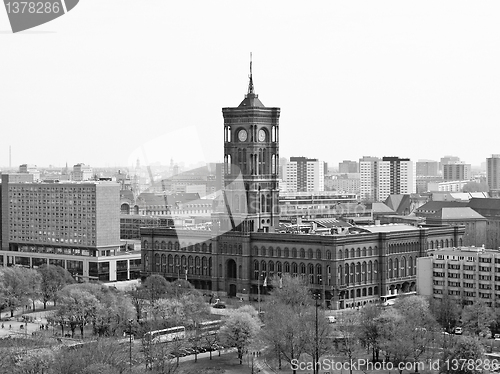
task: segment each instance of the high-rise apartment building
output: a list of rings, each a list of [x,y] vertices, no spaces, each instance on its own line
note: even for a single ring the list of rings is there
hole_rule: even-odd
[[[427,160],[420,160],[416,162],[416,175],[419,176],[438,176],[438,163],[437,161]]]
[[[134,276],[129,273],[135,271],[137,277],[140,264],[140,254],[123,253],[120,238],[120,184],[113,182],[97,182],[33,183],[14,181],[7,175],[2,175],[1,192],[1,220],[2,224],[1,237],[0,265],[7,266],[15,265],[33,267],[49,264],[62,266],[79,279],[108,281],[128,279]]]
[[[456,156],[454,156],[446,155],[440,159],[439,167],[439,171],[442,172],[443,170],[443,165],[449,164],[452,163],[460,162],[460,158]]]
[[[497,195],[500,190],[500,154],[494,154],[489,158],[487,158],[487,181],[490,193]]]
[[[344,160],[343,161],[339,163],[339,173],[343,174],[354,173],[358,173],[358,161]]]
[[[286,184],[288,192],[317,192],[324,191],[324,162],[317,159],[309,159],[305,157],[291,157],[289,163],[288,161],[284,168],[284,181]]]
[[[394,157],[384,157],[381,159],[374,157],[368,157],[364,156],[359,162],[360,168],[360,198],[368,200],[382,201],[392,194],[408,194],[416,192],[416,175],[414,164],[410,159]]]
[[[452,162],[454,163],[443,164],[443,179],[446,181],[456,181],[471,180],[471,164],[466,164],[462,162]]]
[[[73,174],[72,179],[75,181],[84,181],[91,180],[93,176],[93,172],[91,167],[82,163],[80,163],[73,166]]]

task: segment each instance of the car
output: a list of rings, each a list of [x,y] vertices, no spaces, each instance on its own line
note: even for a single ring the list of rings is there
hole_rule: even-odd
[[[442,331],[441,334],[445,336],[451,335],[446,331]]]
[[[336,323],[337,321],[335,316],[328,316],[327,318],[329,323]]]
[[[226,307],[226,305],[222,303],[218,302],[220,303],[213,304],[212,307],[218,309],[225,309]]]
[[[498,334],[494,334],[494,339],[496,340],[500,340],[500,334],[496,333]]]
[[[463,330],[462,327],[455,327],[454,333],[457,335],[461,335],[463,334]]]

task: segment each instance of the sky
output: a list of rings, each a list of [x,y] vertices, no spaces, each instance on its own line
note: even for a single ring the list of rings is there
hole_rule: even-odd
[[[64,16],[33,29],[12,34],[5,10],[0,8],[0,166],[9,166],[9,145],[12,149],[12,167],[25,163],[41,166],[85,163],[94,166],[132,166],[138,158],[142,164],[216,162],[223,161],[223,126],[222,107],[237,107],[247,91],[250,51],[253,55],[253,79],[256,93],[266,107],[280,107],[280,157],[303,156],[324,160],[332,166],[345,159],[356,160],[363,156],[394,156],[438,160],[445,155],[455,155],[476,166],[492,154],[500,153],[499,131],[500,111],[500,3],[496,1],[313,1],[249,1],[81,0],[79,4]]]

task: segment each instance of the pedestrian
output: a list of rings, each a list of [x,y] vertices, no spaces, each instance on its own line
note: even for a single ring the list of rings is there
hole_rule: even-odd
[[[12,329],[11,325],[9,325],[9,329]]]
[[[2,323],[1,327],[3,330],[4,326],[4,323]]]

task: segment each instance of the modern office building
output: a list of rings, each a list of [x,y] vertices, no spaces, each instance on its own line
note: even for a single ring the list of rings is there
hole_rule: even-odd
[[[494,154],[489,158],[487,158],[487,183],[491,194],[497,197],[500,193],[500,154]]]
[[[87,181],[93,179],[93,171],[91,167],[82,163],[80,163],[73,166],[72,180],[75,181]]]
[[[317,192],[324,191],[324,180],[325,176],[324,171],[324,162],[317,159],[311,159],[304,157],[291,157],[284,167],[284,181],[287,187],[287,192]]]
[[[266,296],[276,281],[284,274],[301,277],[308,281],[311,288],[321,292],[323,301],[334,308],[352,307],[380,301],[381,297],[415,289],[416,273],[416,259],[425,254],[431,242],[445,242],[452,245],[462,245],[463,227],[432,227],[426,228],[407,225],[376,225],[360,227],[349,225],[348,231],[339,226],[316,234],[277,233],[279,221],[277,176],[278,172],[278,126],[279,108],[266,108],[255,94],[251,73],[248,94],[237,108],[223,108],[224,132],[225,187],[221,209],[212,215],[213,223],[211,230],[188,230],[165,228],[141,228],[143,277],[158,273],[169,280],[185,278],[197,288],[213,292],[220,296],[226,295],[256,300],[259,294]],[[397,176],[414,175],[414,169],[404,159],[383,161],[387,170],[389,190],[392,182],[403,189],[403,182],[390,180],[391,173]],[[404,180],[404,188],[411,189],[409,181]],[[243,178],[239,183],[236,176],[240,171]]]
[[[443,165],[443,177],[444,181],[461,181],[465,180],[470,181],[472,176],[471,171],[471,164],[466,164],[462,162],[456,162]]]
[[[500,307],[500,252],[482,247],[466,247],[452,248],[446,245],[445,248],[430,250],[427,255],[417,259],[417,291],[420,295],[441,298],[447,295],[461,305],[469,305],[479,302],[484,302],[491,307]]]
[[[101,182],[29,183],[16,181],[8,175],[2,175],[1,192],[1,238],[0,265],[7,266],[16,265],[30,267],[37,267],[47,263],[62,266],[80,280],[92,280],[111,281],[119,279],[129,279],[137,274],[140,264],[140,252],[129,248],[120,241],[120,187],[118,183],[110,182]]]
[[[24,174],[28,174],[33,175],[33,180],[35,181],[39,181],[40,179],[41,174],[36,165],[23,164],[19,166],[19,173]]]
[[[381,159],[374,157],[364,157],[359,161],[360,169],[360,199],[365,200],[384,201],[390,194],[410,194],[416,192],[416,179],[414,163],[410,159],[394,157],[384,157]]]

